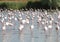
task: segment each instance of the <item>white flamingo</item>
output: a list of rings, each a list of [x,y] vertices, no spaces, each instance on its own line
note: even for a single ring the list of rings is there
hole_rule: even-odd
[[[45,36],[46,37],[45,42],[47,42],[47,37],[48,27],[46,26],[44,26],[44,30]]]
[[[9,22],[6,22],[6,26],[7,25],[13,26],[13,24]]]
[[[26,23],[30,24],[29,23],[29,19],[26,19]]]
[[[23,38],[24,40],[24,35],[23,31],[24,27],[24,24],[20,24],[19,29],[19,34],[20,32],[19,36],[20,34],[19,38],[20,36],[20,41],[23,42],[24,42]]]
[[[44,25],[46,23],[44,22],[40,22]]]
[[[21,24],[19,27],[19,30],[22,31],[22,30],[24,27],[25,26]]]
[[[31,30],[34,29],[34,25],[31,25]]]
[[[7,19],[6,15],[4,18],[5,19]]]
[[[2,28],[3,31],[6,30],[6,26],[4,25]]]
[[[38,16],[38,21],[41,21],[42,20],[40,16]]]
[[[45,26],[44,29],[46,31],[49,29],[47,28],[49,27]]]
[[[16,22],[17,20],[16,16],[15,18],[14,18]]]
[[[26,20],[22,20],[22,24],[25,24],[26,22]]]
[[[2,22],[3,27],[2,28],[3,32],[4,30],[5,32],[6,28],[5,22]]]
[[[33,23],[30,27],[31,34],[32,42],[34,41],[33,36],[33,31],[34,27]]]
[[[48,28],[51,29],[52,27],[52,25],[49,25]]]
[[[51,25],[53,23],[51,19],[49,22]]]

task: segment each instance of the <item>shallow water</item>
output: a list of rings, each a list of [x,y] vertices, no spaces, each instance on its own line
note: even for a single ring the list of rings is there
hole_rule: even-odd
[[[31,13],[31,11],[29,12],[27,11],[19,13],[19,11],[17,11],[16,12],[14,11],[11,13],[7,11],[0,12],[1,15],[2,15],[2,18],[0,18],[0,42],[60,42],[60,29],[58,30],[55,29],[57,25],[55,24],[55,22],[58,22],[59,23],[59,26],[60,26],[60,19],[58,19],[59,14],[57,13],[54,14],[54,13],[50,13],[46,15],[44,15],[44,13],[37,11],[37,15],[36,12],[33,12]],[[8,17],[9,17],[8,13],[10,13],[10,14],[14,14],[14,18],[20,18],[20,16],[19,15],[21,14],[23,20],[26,19],[26,15],[29,16],[29,21],[30,23],[28,24],[26,23],[24,24],[24,27],[23,30],[21,31],[17,29],[19,28],[19,26],[21,23],[20,21],[12,19],[10,21],[14,24],[13,26],[6,26],[6,30],[3,31],[2,28],[4,26],[2,25],[1,20],[3,20],[4,17],[7,17],[7,19],[4,19],[5,22],[8,22],[9,21],[9,18]],[[52,25],[52,29],[50,30],[49,28],[47,31],[44,31],[44,28],[46,25],[47,27],[51,24],[49,22],[50,21],[50,14],[54,20],[53,20],[51,25]],[[44,15],[43,18],[39,24],[37,23],[38,21],[37,20],[38,20],[38,17],[36,17],[40,15],[41,18],[41,15]],[[46,22],[43,20],[44,19],[48,21],[48,24],[44,23],[43,25],[42,22]],[[31,30],[30,27],[32,24],[34,25],[34,29]],[[33,20],[31,20],[32,19],[33,15],[31,14],[34,13],[35,14],[35,17],[33,18]],[[47,18],[47,15],[49,15],[49,17]],[[29,13],[28,15],[27,13]],[[39,12],[39,13],[38,12]],[[11,16],[12,17],[12,16]],[[60,27],[59,28],[60,28]]]

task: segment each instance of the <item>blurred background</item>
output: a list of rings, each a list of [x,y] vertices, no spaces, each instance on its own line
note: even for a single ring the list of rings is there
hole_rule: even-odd
[[[43,9],[53,9],[60,8],[60,0],[0,0],[0,8],[4,8],[5,10],[5,8],[10,9],[10,8],[15,9],[19,9],[23,8],[26,9],[24,8],[30,9],[28,8],[38,9],[42,8]]]

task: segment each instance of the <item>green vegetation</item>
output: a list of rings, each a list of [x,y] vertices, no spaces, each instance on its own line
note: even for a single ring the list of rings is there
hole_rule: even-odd
[[[0,2],[0,8],[4,8],[11,9],[9,8],[15,9],[19,9],[27,5],[25,4],[27,3],[15,2]]]
[[[37,0],[39,1],[33,0],[27,0],[29,1],[25,0],[26,1],[23,0],[21,3],[20,1],[18,2],[10,1],[12,2],[8,1],[4,2],[0,2],[0,8],[5,9],[5,8],[10,9],[10,8],[15,9],[28,8],[47,8],[52,9],[50,8],[55,8],[55,9],[59,7],[60,9],[60,0]]]
[[[7,4],[8,8],[17,9],[19,9],[25,6],[27,4],[25,3],[17,2],[19,3],[11,2],[7,3],[9,2],[5,3]]]

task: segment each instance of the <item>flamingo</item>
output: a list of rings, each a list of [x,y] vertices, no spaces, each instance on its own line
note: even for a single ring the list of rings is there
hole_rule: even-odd
[[[30,27],[31,32],[32,42],[34,41],[33,38],[33,31],[34,27],[33,23]]]
[[[42,20],[41,17],[38,16],[38,21],[41,21]]]
[[[60,28],[58,24],[57,23],[56,30],[58,31]]]
[[[46,14],[48,14],[46,10],[45,9],[44,14],[48,15]]]
[[[52,27],[52,25],[50,25],[47,27],[51,29]]]
[[[53,18],[53,17],[51,17],[51,21],[55,20]]]
[[[2,22],[3,25],[2,30],[5,31],[6,29],[6,27],[5,22]]]
[[[6,30],[6,26],[4,25],[2,28],[2,30]]]
[[[4,18],[2,18],[1,22],[4,22]]]
[[[49,27],[45,26],[44,29],[46,31],[49,29],[47,28]]]
[[[59,39],[59,30],[60,28],[57,24],[56,30],[57,36],[57,40],[55,41],[60,42],[58,41]]]
[[[26,20],[22,20],[22,24],[25,24],[26,22]]]
[[[51,23],[49,24],[52,24],[52,20],[48,21]]]
[[[18,18],[21,20],[22,20],[22,17]]]
[[[29,19],[26,19],[26,23],[30,24],[29,23]]]
[[[20,32],[24,27],[24,25],[21,24],[19,28]]]
[[[48,31],[48,27],[46,25],[44,28],[45,38],[46,36],[45,42],[46,42],[47,38],[47,33],[46,32]]]
[[[40,22],[44,25],[46,23],[42,22]]]
[[[34,25],[31,25],[31,29],[34,29]]]
[[[6,26],[7,25],[13,26],[13,24],[9,22],[6,22]]]
[[[14,18],[16,22],[17,20],[16,16],[15,18]]]
[[[4,19],[7,19],[7,17],[4,17]]]
[[[23,37],[24,39],[24,32],[23,34],[24,25],[22,24],[20,24],[19,29],[19,34],[20,32],[19,36],[20,34],[19,38],[20,36],[20,41],[24,42]]]

